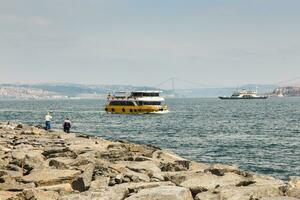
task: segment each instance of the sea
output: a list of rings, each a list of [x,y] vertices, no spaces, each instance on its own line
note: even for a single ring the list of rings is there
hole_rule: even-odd
[[[72,131],[78,133],[84,133],[115,141],[127,141],[142,144],[149,144],[173,151],[185,158],[205,163],[213,163],[234,164],[244,170],[248,170],[257,173],[268,175],[285,180],[290,176],[300,176],[300,98],[272,98],[264,100],[220,100],[216,98],[181,98],[176,99],[166,99],[170,112],[166,114],[127,115],[109,114],[104,111],[106,100],[0,100],[0,121],[14,121],[36,125],[44,123],[44,115],[48,112],[52,112],[53,120],[52,125],[54,129],[61,129],[64,118],[69,117],[73,123]]]

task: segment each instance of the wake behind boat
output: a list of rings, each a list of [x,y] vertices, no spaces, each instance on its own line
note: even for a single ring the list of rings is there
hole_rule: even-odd
[[[269,97],[265,95],[262,96],[257,94],[257,92],[243,89],[244,90],[237,91],[235,92],[230,96],[229,97],[223,96],[218,97],[223,100],[229,99],[230,100],[248,99],[266,99]]]

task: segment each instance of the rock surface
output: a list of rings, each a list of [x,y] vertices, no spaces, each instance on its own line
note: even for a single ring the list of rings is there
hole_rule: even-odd
[[[193,198],[190,191],[186,188],[174,186],[161,186],[159,187],[158,187],[147,189],[142,190],[128,198],[125,199],[128,200],[162,200],[160,199],[169,200],[193,200]]]
[[[16,123],[0,122],[0,199],[21,200],[31,199],[50,200],[138,200],[264,200],[293,200],[300,199],[300,177],[290,177],[288,183],[267,176],[259,175],[240,170],[238,167],[220,164],[214,164],[210,165],[187,160],[171,152],[148,145],[140,145],[122,142],[113,142],[86,135],[67,134],[59,131],[47,132],[40,128]]]

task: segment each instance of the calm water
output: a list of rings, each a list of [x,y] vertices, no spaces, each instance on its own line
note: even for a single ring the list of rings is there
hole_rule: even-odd
[[[44,114],[48,111],[53,112],[54,120],[52,125],[56,128],[60,128],[64,117],[69,116],[74,124],[74,131],[92,134],[113,140],[125,140],[145,144],[151,144],[172,150],[186,158],[208,163],[216,162],[237,164],[240,168],[270,175],[284,179],[292,175],[300,176],[300,99],[296,98],[277,98],[279,99],[257,100],[225,101],[214,99],[173,99],[167,100],[171,113],[163,115],[113,115],[103,112],[105,101],[101,100],[64,100],[42,101],[0,101],[0,120],[14,120],[31,124],[39,124],[43,123]]]

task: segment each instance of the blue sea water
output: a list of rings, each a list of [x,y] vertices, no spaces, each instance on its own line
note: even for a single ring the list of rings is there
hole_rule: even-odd
[[[235,164],[243,169],[274,176],[285,180],[292,175],[300,176],[300,98],[278,98],[263,100],[234,100],[236,101],[202,98],[194,99],[166,99],[171,113],[161,115],[127,115],[107,114],[104,110],[105,100],[50,100],[0,101],[0,120],[12,120],[35,125],[44,123],[44,116],[46,112],[51,111],[53,116],[53,127],[59,129],[65,116],[70,117],[74,124],[73,131],[97,135],[110,140],[124,140],[142,144],[151,144],[174,151],[185,158],[207,163],[217,163]]]

